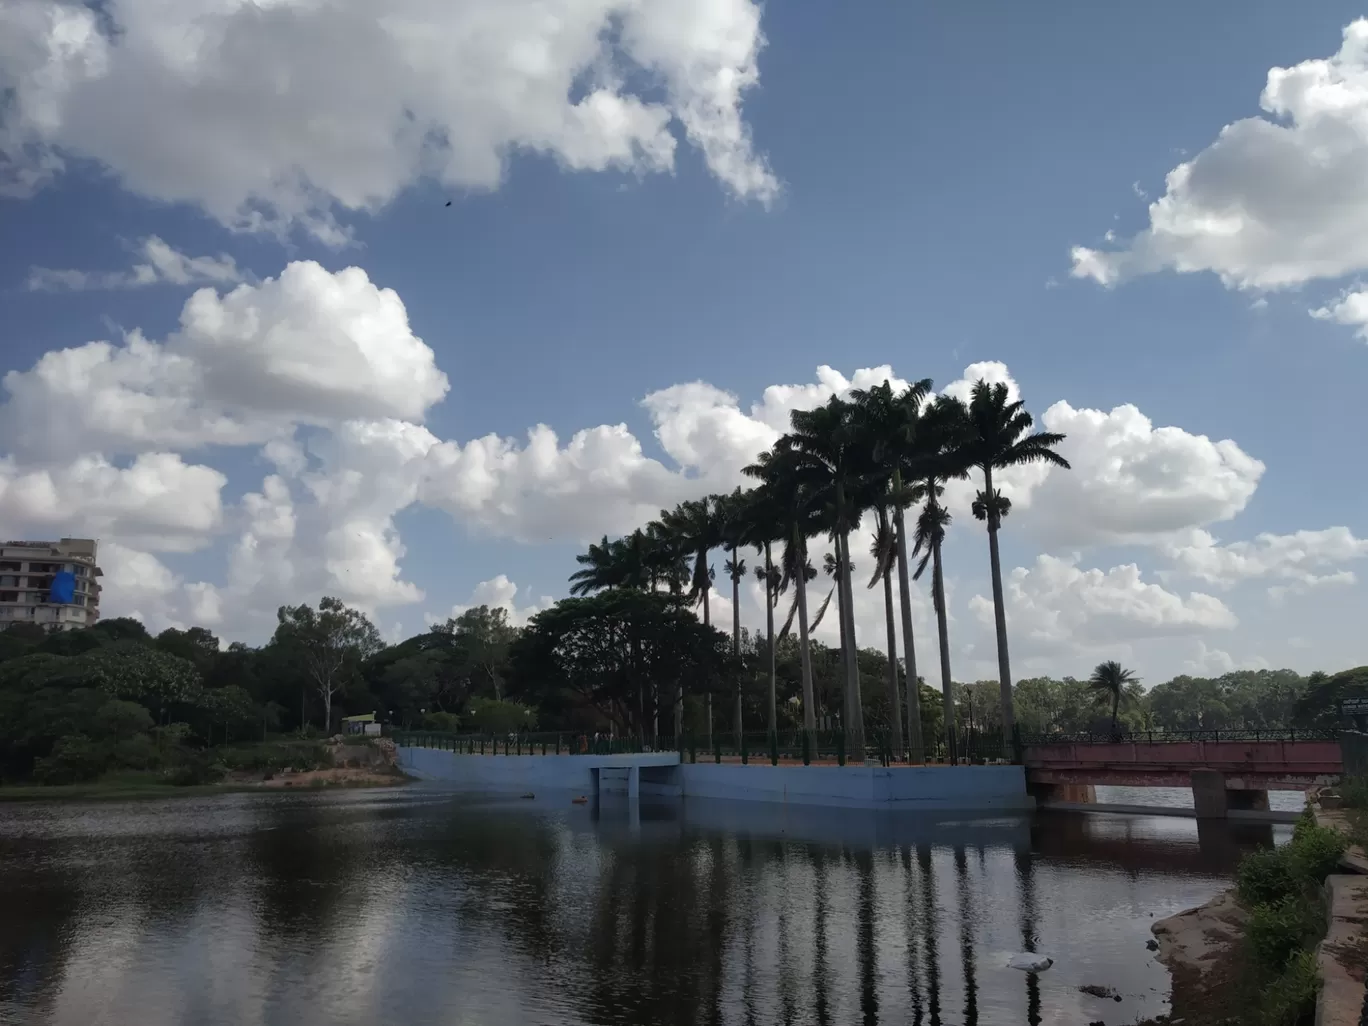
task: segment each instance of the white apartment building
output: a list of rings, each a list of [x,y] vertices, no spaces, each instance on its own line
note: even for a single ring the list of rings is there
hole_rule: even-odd
[[[101,585],[98,578],[103,574],[96,562],[97,540],[64,538],[57,541],[0,541],[0,630],[17,621],[36,623],[50,630],[69,630],[93,625],[98,619]],[[62,574],[72,574],[71,602],[61,601],[65,579]],[[54,595],[54,580],[59,586]]]

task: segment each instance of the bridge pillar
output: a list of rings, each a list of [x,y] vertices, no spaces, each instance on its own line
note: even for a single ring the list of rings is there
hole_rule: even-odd
[[[629,800],[635,800],[639,799],[640,776],[640,766],[633,764],[628,768],[627,785],[627,793]]]
[[[1224,774],[1218,770],[1208,769],[1193,769],[1190,774],[1191,785],[1193,793],[1195,814],[1198,819],[1226,819],[1229,806]]]
[[[1249,789],[1247,790],[1227,790],[1227,797],[1228,808],[1234,810],[1248,810],[1269,811],[1269,798],[1267,790]]]
[[[1060,802],[1080,804],[1092,804],[1096,802],[1095,786],[1090,784],[1042,783],[1029,783],[1027,792],[1040,803],[1051,802]]]

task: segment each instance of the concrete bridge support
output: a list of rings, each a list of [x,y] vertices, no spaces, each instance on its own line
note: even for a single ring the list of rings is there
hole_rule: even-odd
[[[1226,777],[1221,771],[1212,769],[1193,769],[1191,773],[1191,783],[1194,799],[1194,808],[1198,819],[1226,819],[1231,810],[1250,810],[1267,811],[1269,807],[1268,791],[1258,789],[1231,789],[1227,787]]]
[[[1028,786],[1028,792],[1038,803],[1057,802],[1083,804],[1096,804],[1095,785],[1082,783],[1042,783],[1030,782]]]

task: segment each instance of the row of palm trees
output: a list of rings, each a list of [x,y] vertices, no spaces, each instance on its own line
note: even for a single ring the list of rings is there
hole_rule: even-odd
[[[1003,726],[1009,737],[1015,723],[997,533],[1012,504],[995,486],[994,472],[1035,461],[1070,467],[1056,449],[1064,435],[1033,431],[1033,418],[1002,384],[977,381],[967,402],[933,393],[930,378],[898,390],[889,381],[791,414],[790,430],[743,472],[758,483],[752,488],[683,502],[625,538],[590,545],[571,580],[573,595],[608,588],[667,589],[701,605],[704,623],[711,624],[712,551],[722,548],[733,597],[733,647],[740,649],[739,591],[747,569],[741,550],[754,547],[763,562],[754,573],[765,586],[769,669],[768,730],[777,729],[774,621],[779,599],[792,587],[794,598],[780,638],[797,618],[805,729],[816,729],[809,639],[835,594],[844,672],[842,724],[853,752],[865,750],[853,608],[853,566],[848,539],[866,514],[874,519],[872,588],[883,583],[888,657],[887,681],[893,749],[920,761],[923,755],[910,585],[930,568],[947,728],[954,723],[942,546],[952,516],[941,500],[947,482],[978,476],[982,483],[971,512],[988,527]],[[808,539],[825,536],[833,544],[826,568],[834,585],[814,617],[809,617],[808,584],[818,575],[808,556]],[[899,692],[898,619],[906,665],[904,703]],[[736,732],[743,730],[740,682],[734,710]],[[675,734],[682,728],[682,705],[675,706]],[[895,610],[893,576],[896,572],[898,597]]]

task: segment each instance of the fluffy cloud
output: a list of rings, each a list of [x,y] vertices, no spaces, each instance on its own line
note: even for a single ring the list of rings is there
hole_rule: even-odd
[[[1067,435],[1060,449],[1073,466],[1069,471],[1052,470],[1033,499],[1031,526],[1046,539],[1063,546],[1113,542],[1153,542],[1177,531],[1229,519],[1241,511],[1252,496],[1265,469],[1262,463],[1243,452],[1232,439],[1217,441],[1170,426],[1157,428],[1134,405],[1122,405],[1108,413],[1090,409],[1076,409],[1061,400],[1048,408],[1042,419],[1045,429]]]
[[[1310,310],[1311,316],[1343,325],[1353,326],[1361,339],[1368,340],[1368,290],[1360,288],[1343,292],[1335,302]]]
[[[348,417],[419,419],[448,390],[447,378],[436,366],[432,350],[412,333],[403,303],[394,291],[377,287],[355,266],[332,274],[312,261],[290,263],[277,278],[239,286],[224,295],[206,287],[190,297],[182,308],[179,329],[158,345],[133,331],[120,346],[101,341],[45,354],[29,371],[10,371],[2,380],[9,399],[0,409],[0,424],[13,451],[29,457],[58,458],[99,448],[106,452],[135,452],[165,447],[192,448],[208,444],[241,445],[265,442],[298,422],[327,424]]]
[[[126,616],[141,620],[153,634],[170,627],[183,629],[190,626],[218,627],[223,621],[223,610],[219,590],[213,585],[203,582],[188,583],[152,554],[114,541],[103,541],[100,546],[99,559],[105,575],[106,589],[102,596],[101,615],[107,618]]]
[[[57,529],[65,534],[113,537],[158,551],[190,551],[205,546],[222,523],[221,491],[227,478],[213,467],[185,464],[179,455],[168,453],[142,454],[126,467],[117,467],[100,456],[86,456],[56,468],[21,468],[11,459],[0,459],[0,520],[8,533],[22,535]]]
[[[423,176],[457,187],[497,187],[509,154],[519,150],[548,155],[573,170],[667,171],[674,166],[676,122],[716,176],[735,196],[769,203],[780,191],[777,180],[754,149],[741,112],[742,94],[757,83],[761,9],[753,0],[586,0],[419,0],[251,3],[246,0],[113,0],[98,11],[70,0],[0,0],[0,89],[11,97],[0,134],[0,185],[11,193],[28,190],[58,172],[66,155],[99,161],[129,189],[154,199],[195,203],[228,226],[250,229],[299,223],[327,242],[346,238],[330,211],[376,209]]]
[[[1081,569],[1069,561],[1042,554],[1032,567],[1016,567],[1004,580],[1007,615],[1013,641],[1025,656],[1084,650],[1092,651],[1155,638],[1183,636],[1233,628],[1237,622],[1235,615],[1217,598],[1196,591],[1185,597],[1143,580],[1140,569],[1132,563],[1107,569]],[[985,630],[993,627],[992,599],[976,594],[968,604]]]
[[[1368,540],[1356,538],[1347,527],[1338,526],[1320,530],[1306,530],[1284,535],[1264,533],[1251,540],[1221,545],[1209,532],[1197,530],[1166,545],[1163,550],[1179,570],[1191,576],[1226,587],[1253,579],[1269,579],[1277,582],[1269,588],[1275,598],[1300,593],[1312,587],[1353,584],[1355,575],[1342,567],[1345,563],[1368,556]]]
[[[555,599],[550,596],[542,596],[525,606],[519,606],[516,601],[520,588],[504,574],[499,574],[495,578],[477,583],[467,602],[454,605],[445,617],[425,613],[425,619],[429,626],[444,622],[448,618],[455,618],[471,608],[486,606],[505,610],[510,624],[519,627],[525,625],[532,616],[554,605]]]
[[[86,271],[70,269],[61,270],[36,267],[31,270],[27,283],[28,289],[38,291],[73,291],[135,288],[163,283],[176,285],[207,284],[236,284],[244,279],[233,258],[227,255],[192,257],[183,254],[155,236],[143,240],[138,249],[143,261],[127,271]]]
[[[569,539],[578,541],[629,532],[681,500],[732,489],[748,482],[740,470],[777,439],[794,409],[809,408],[856,387],[869,387],[888,378],[902,386],[889,367],[861,369],[849,379],[827,366],[821,366],[815,383],[769,386],[760,401],[743,410],[737,396],[701,381],[677,385],[648,394],[640,403],[652,420],[655,437],[670,463],[647,456],[640,441],[625,424],[603,425],[578,431],[563,446],[553,429],[543,424],[529,430],[526,443],[491,435],[465,443],[445,442],[432,450],[421,501],[444,509],[484,531],[528,542]]]
[[[1271,69],[1259,103],[1267,116],[1246,118],[1225,126],[1211,145],[1167,174],[1165,194],[1149,206],[1149,226],[1118,249],[1103,251],[1080,246],[1073,249],[1073,274],[1110,285],[1128,277],[1167,268],[1182,272],[1213,271],[1228,285],[1246,288],[1273,288],[1296,285],[1317,278],[1336,278],[1368,267],[1368,20],[1357,20],[1344,29],[1342,46],[1334,56]]]

